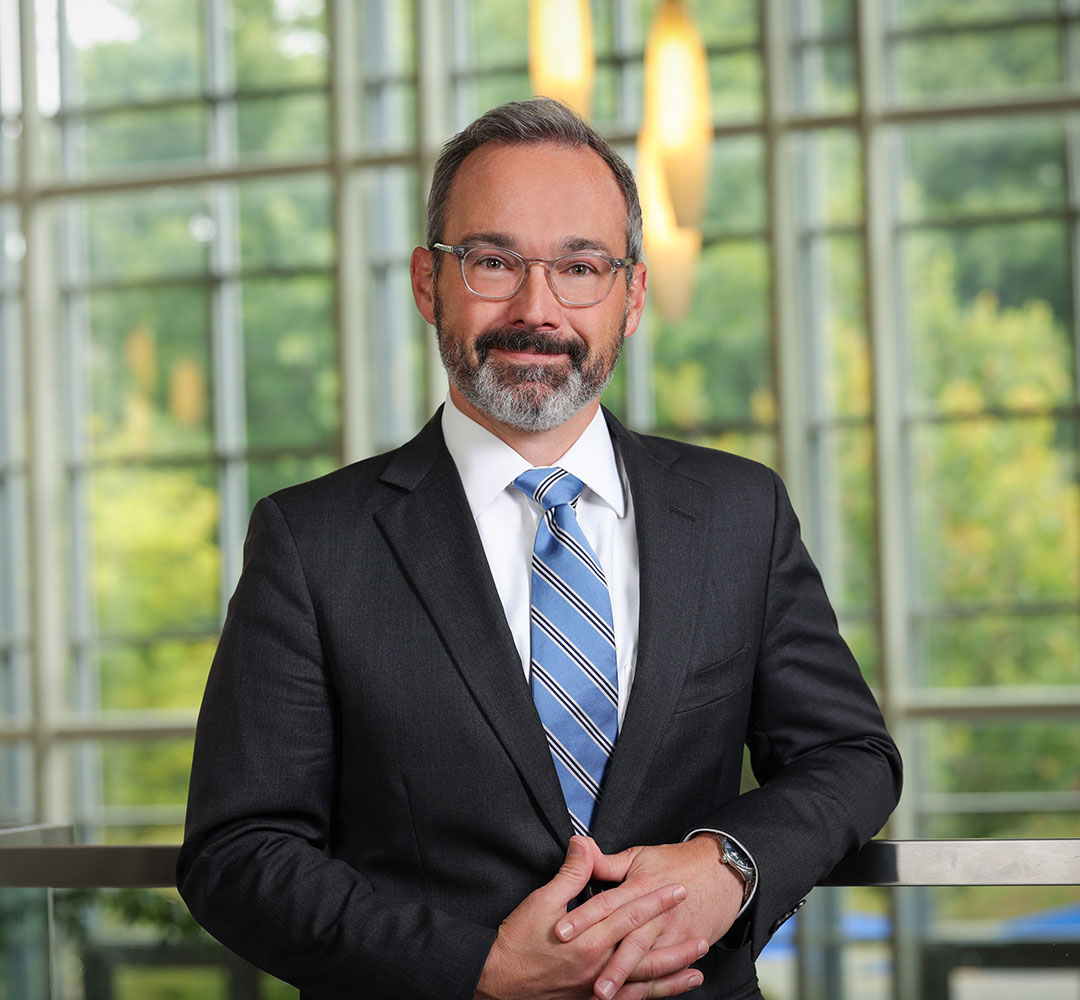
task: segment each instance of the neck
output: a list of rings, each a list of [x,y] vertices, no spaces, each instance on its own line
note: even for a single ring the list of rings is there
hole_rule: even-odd
[[[454,404],[461,412],[488,430],[513,449],[535,467],[554,466],[583,433],[593,418],[599,406],[598,400],[593,400],[562,424],[547,431],[528,431],[508,425],[494,419],[474,406],[460,394],[456,386],[450,383],[450,395]]]

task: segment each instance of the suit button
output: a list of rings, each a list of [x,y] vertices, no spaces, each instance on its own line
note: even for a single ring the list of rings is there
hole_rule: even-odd
[[[774,923],[770,929],[770,936],[776,933],[781,926],[789,919],[793,916],[806,904],[807,900],[804,898],[797,903],[793,908]]]

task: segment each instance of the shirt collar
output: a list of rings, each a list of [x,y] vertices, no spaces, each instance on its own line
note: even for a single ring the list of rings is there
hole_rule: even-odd
[[[442,414],[442,426],[445,442],[459,472],[474,519],[519,475],[532,467],[528,461],[503,441],[459,410],[448,395]],[[626,503],[622,481],[610,435],[602,412],[599,408],[584,431],[556,464],[578,478],[620,517],[626,514]]]

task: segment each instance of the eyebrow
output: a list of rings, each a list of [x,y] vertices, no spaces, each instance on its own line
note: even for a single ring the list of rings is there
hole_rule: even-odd
[[[459,241],[463,245],[486,245],[504,248],[520,252],[520,243],[515,237],[505,232],[485,231],[475,231],[464,234]],[[596,251],[610,256],[617,257],[602,240],[581,236],[574,236],[563,240],[557,255],[586,251]]]

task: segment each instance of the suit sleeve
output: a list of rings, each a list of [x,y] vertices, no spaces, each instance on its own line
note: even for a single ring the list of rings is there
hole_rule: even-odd
[[[471,998],[495,934],[493,929],[467,923],[419,902],[386,898],[356,869],[327,855],[338,770],[339,730],[338,709],[321,644],[319,626],[297,549],[280,510],[271,498],[256,506],[245,547],[244,569],[230,606],[198,720],[184,841],[178,863],[178,887],[194,916],[221,942],[256,965],[318,997],[353,997],[360,983],[371,997]]]
[[[836,620],[819,575],[800,538],[798,523],[780,479],[773,474],[774,503],[771,553],[762,630],[746,739],[759,787],[738,797],[696,825],[725,831],[748,848],[756,862],[759,877],[757,893],[743,929],[750,937],[755,958],[775,930],[798,907],[800,899],[845,856],[870,839],[884,824],[899,798],[902,776],[900,757],[854,658],[838,632]]]

